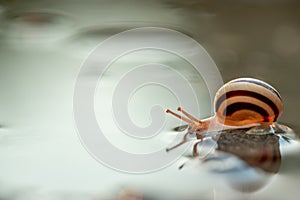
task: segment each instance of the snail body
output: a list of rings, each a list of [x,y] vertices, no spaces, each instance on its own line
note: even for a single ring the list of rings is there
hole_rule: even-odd
[[[166,112],[186,122],[189,127],[188,133],[196,133],[197,138],[201,138],[203,133],[210,131],[219,131],[229,129],[243,128],[261,125],[270,125],[274,123],[282,113],[283,109],[283,104],[279,93],[270,85],[260,80],[252,78],[237,78],[225,84],[217,91],[214,102],[214,107],[215,115],[209,118],[201,120],[194,117],[180,107],[179,106],[178,111],[182,112],[186,117],[177,114],[168,109]],[[186,142],[185,136],[184,140],[179,144],[174,147],[167,149],[167,151],[172,149]]]

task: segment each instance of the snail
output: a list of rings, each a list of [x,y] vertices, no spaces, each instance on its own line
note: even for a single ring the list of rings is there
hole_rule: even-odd
[[[214,102],[214,107],[215,115],[207,119],[199,120],[180,107],[179,106],[178,111],[182,112],[186,117],[180,115],[168,109],[165,111],[182,120],[188,124],[189,130],[187,134],[184,137],[183,141],[171,148],[168,148],[167,151],[171,150],[188,141],[188,133],[195,133],[198,139],[202,137],[203,134],[209,131],[219,131],[229,129],[244,128],[262,125],[267,126],[272,125],[282,113],[283,109],[283,103],[280,94],[270,85],[260,80],[252,78],[237,78],[225,84],[217,91]]]

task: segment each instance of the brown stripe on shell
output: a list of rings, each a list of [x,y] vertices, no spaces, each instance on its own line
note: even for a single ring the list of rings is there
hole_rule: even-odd
[[[274,120],[275,122],[276,120],[279,115],[279,109],[281,109],[277,107],[273,101],[266,97],[258,93],[251,91],[239,90],[235,90],[237,91],[231,91],[224,94],[219,97],[218,98],[215,104],[215,112],[218,113],[219,111],[220,105],[226,100],[230,98],[241,96],[242,97],[251,97],[255,99],[257,99],[263,102],[271,108],[274,114],[267,112],[271,115],[275,115]],[[251,98],[248,99],[251,100]],[[251,101],[252,103],[254,102],[252,101]]]
[[[240,102],[236,102],[238,103],[234,103],[226,107],[227,108],[223,111],[223,115],[230,116],[242,110],[248,110],[253,111],[259,114],[260,114],[263,119],[263,122],[270,122],[270,120],[269,113],[263,108],[254,104],[250,103]]]
[[[240,82],[251,83],[261,86],[271,91],[280,99],[281,99],[281,97],[278,91],[270,85],[262,81],[252,78],[240,78],[238,79],[232,80],[231,83],[236,83]]]
[[[227,114],[227,107],[233,104],[238,103],[247,103],[249,102],[262,108],[268,113],[268,122],[271,122],[275,120],[275,115],[272,109],[265,103],[257,99],[251,97],[245,96],[237,96],[228,99],[222,103],[216,113],[216,115],[218,118],[220,123],[228,125],[238,126],[263,122],[266,119],[261,114],[257,112],[257,110],[251,111],[253,110],[246,109],[246,107],[240,108],[238,109],[241,109],[236,111],[238,112],[233,113],[230,115]]]

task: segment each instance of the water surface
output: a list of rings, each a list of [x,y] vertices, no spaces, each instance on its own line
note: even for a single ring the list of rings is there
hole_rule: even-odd
[[[270,83],[279,90],[284,102],[284,114],[279,118],[280,123],[287,124],[297,132],[299,125],[299,77],[300,5],[297,1],[229,1],[222,3],[214,1],[176,1],[160,0],[145,2],[132,0],[124,1],[68,1],[15,1],[0,1],[0,58],[1,62],[0,73],[0,161],[0,199],[115,199],[119,196],[123,198],[128,191],[138,196],[141,192],[146,199],[191,199],[296,199],[299,195],[299,150],[291,149],[282,152],[282,163],[278,173],[270,178],[262,188],[252,193],[244,193],[231,187],[227,180],[208,172],[207,166],[190,167],[182,170],[177,169],[187,158],[182,157],[174,163],[154,173],[135,175],[115,171],[99,163],[83,147],[77,134],[73,113],[73,95],[75,82],[83,62],[95,46],[112,35],[132,28],[149,26],[169,28],[179,31],[195,39],[204,47],[216,64],[225,82],[231,79],[242,76],[259,78]],[[113,123],[109,106],[112,86],[119,81],[124,71],[144,62],[154,61],[168,65],[183,74],[197,91],[200,113],[190,111],[195,115],[202,118],[210,116],[212,111],[212,101],[204,81],[185,60],[166,52],[144,50],[119,58],[104,75],[98,98],[102,99],[106,104],[99,103],[96,107],[98,122],[107,124],[107,138],[120,148],[125,148],[132,153],[146,153],[163,148],[178,134],[171,129],[181,123],[175,119],[166,116],[167,121],[163,132],[150,140],[139,143],[134,139],[120,133]],[[159,86],[152,86],[144,90],[138,90],[129,102],[129,112],[134,122],[142,126],[151,123],[149,111],[154,102],[166,107],[177,108],[178,102],[175,95]],[[165,79],[174,80],[167,70],[157,73]],[[86,83],[95,78],[93,69],[86,76]]]

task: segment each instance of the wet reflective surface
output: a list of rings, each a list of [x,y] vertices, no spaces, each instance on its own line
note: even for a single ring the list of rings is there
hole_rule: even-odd
[[[257,126],[250,128],[242,128],[223,130],[219,131],[211,136],[204,136],[199,139],[193,145],[193,152],[192,159],[199,161],[198,165],[208,165],[208,168],[212,173],[217,174],[226,179],[231,186],[239,191],[246,192],[253,192],[263,188],[267,185],[272,177],[279,172],[282,161],[282,154],[286,154],[289,149],[295,148],[299,150],[299,139],[293,130],[286,126],[275,123],[270,126]],[[178,168],[182,169],[189,165],[188,161]],[[182,126],[175,128],[178,130],[187,126]]]
[[[214,1],[175,1],[161,0],[146,2],[132,0],[115,2],[90,0],[83,3],[78,1],[0,1],[0,95],[0,199],[16,200],[24,199],[147,199],[297,199],[300,195],[298,187],[299,181],[300,152],[297,137],[283,134],[264,136],[254,136],[250,134],[244,137],[224,134],[219,142],[218,156],[212,156],[202,165],[196,159],[194,164],[178,171],[178,166],[191,159],[184,156],[170,166],[151,174],[135,175],[120,173],[102,165],[93,158],[82,145],[77,135],[73,115],[73,94],[75,82],[82,63],[93,48],[113,34],[136,27],[155,26],[170,28],[181,32],[197,40],[208,52],[218,67],[225,82],[240,76],[256,77],[272,84],[279,90],[284,102],[284,113],[279,120],[279,124],[286,124],[298,133],[300,123],[299,118],[300,109],[299,102],[300,94],[299,81],[300,45],[300,6],[298,1],[230,1],[222,3]],[[109,86],[118,81],[122,71],[147,59],[171,65],[185,75],[197,90],[200,114],[194,111],[194,115],[201,118],[211,115],[211,101],[204,81],[184,60],[168,53],[142,51],[121,59],[106,72],[104,78],[104,95],[109,93]],[[152,121],[148,117],[150,105],[158,103],[170,107],[177,107],[178,101],[170,92],[163,93],[161,88],[153,87],[145,91],[139,91],[129,104],[132,118],[137,123],[144,125]],[[162,133],[153,141],[142,141],[144,149],[131,140],[125,138],[108,125],[108,138],[121,148],[129,146],[129,151],[136,153],[145,153],[168,146],[178,133],[172,129],[178,125],[178,121],[166,116],[167,123]],[[273,151],[276,164],[265,170],[265,165],[270,166],[266,161],[260,171],[256,160],[244,161],[243,154],[233,157],[233,144],[256,140],[259,142],[245,143],[250,146],[257,145]],[[100,122],[111,116],[109,112],[102,112],[103,107],[98,105],[100,110],[97,114]],[[94,77],[92,71],[85,76],[87,82]],[[246,144],[236,148],[247,148]],[[166,75],[163,78],[175,79]]]

